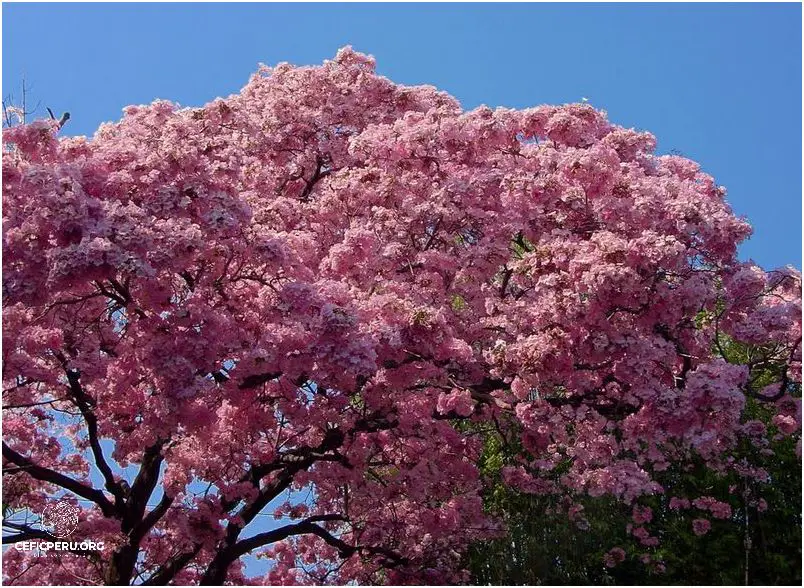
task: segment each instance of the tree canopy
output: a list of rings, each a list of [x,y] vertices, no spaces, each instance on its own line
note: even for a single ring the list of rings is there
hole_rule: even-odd
[[[584,528],[584,500],[600,498],[631,513],[628,532],[652,556],[643,564],[659,570],[662,545],[705,535],[734,511],[723,495],[677,481],[691,471],[737,480],[738,488],[770,479],[761,457],[781,442],[800,459],[801,277],[793,268],[765,271],[735,255],[751,228],[729,209],[723,188],[688,158],[656,154],[653,135],[616,126],[589,104],[464,110],[454,98],[429,86],[405,87],[376,74],[374,60],[347,47],[321,66],[261,68],[238,94],[192,109],[162,101],[126,108],[121,122],[103,125],[92,138],[61,136],[57,121],[38,121],[3,131],[3,509],[40,511],[57,496],[81,509],[76,537],[104,541],[103,551],[54,554],[44,563],[36,554],[12,548],[4,554],[5,581],[24,584],[450,583],[469,580],[468,546],[508,536],[508,548],[523,531],[489,506],[489,488],[516,493]],[[626,561],[626,551],[615,542],[599,553],[600,575]],[[671,512],[693,509],[696,515],[680,540],[664,522]],[[3,543],[29,541],[43,534],[31,525],[16,525]],[[270,559],[270,571],[250,578],[243,561],[248,554]],[[269,512],[279,519],[274,529],[257,531],[257,518]]]

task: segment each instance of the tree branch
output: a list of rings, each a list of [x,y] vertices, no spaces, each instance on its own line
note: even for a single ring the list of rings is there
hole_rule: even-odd
[[[330,169],[324,170],[322,166],[326,163],[324,159],[319,156],[316,161],[316,168],[311,178],[307,182],[303,191],[299,198],[303,202],[309,201],[310,196],[317,183],[322,179],[328,176],[333,172]]]
[[[147,514],[139,524],[135,526],[131,533],[131,541],[139,540],[147,534],[150,530],[164,515],[173,503],[174,498],[164,495],[157,506]]]
[[[168,584],[180,570],[184,568],[197,554],[203,545],[197,544],[192,551],[182,553],[171,559],[156,572],[144,581],[142,585],[155,586],[163,586]]]
[[[54,484],[72,492],[77,495],[93,502],[99,506],[106,517],[115,517],[116,511],[114,506],[102,492],[72,478],[45,467],[39,466],[28,458],[21,455],[3,442],[2,454],[4,458],[23,469],[25,473],[38,480]]]
[[[120,517],[124,516],[125,508],[125,494],[122,487],[116,479],[103,453],[98,436],[98,423],[92,407],[95,403],[85,392],[80,382],[80,372],[75,369],[66,369],[66,360],[62,354],[60,358],[65,366],[70,392],[86,423],[90,445],[94,458],[96,466],[100,471],[105,481],[105,488],[115,497],[115,506]]]
[[[142,520],[146,506],[158,482],[159,472],[163,459],[161,451],[167,441],[160,440],[148,447],[144,453],[140,469],[131,487],[129,502],[130,511],[126,526],[130,529],[137,523]]]
[[[307,533],[312,533],[321,537],[330,544],[338,548],[341,553],[342,557],[348,557],[354,553],[355,548],[336,538],[324,529],[313,523],[329,521],[347,521],[346,516],[333,514],[331,515],[322,515],[310,517],[299,522],[266,532],[258,534],[240,541],[233,545],[229,554],[233,561],[239,557],[255,549],[284,539],[290,536]]]

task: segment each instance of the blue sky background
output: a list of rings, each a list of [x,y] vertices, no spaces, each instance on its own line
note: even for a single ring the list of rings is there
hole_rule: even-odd
[[[402,84],[430,83],[455,95],[467,109],[480,105],[517,107],[578,101],[585,96],[618,124],[651,131],[657,136],[661,153],[676,150],[696,160],[729,190],[728,198],[737,213],[748,216],[756,232],[740,252],[768,268],[791,263],[801,268],[801,6],[797,4],[528,5],[202,4],[4,4],[3,9],[3,96],[18,90],[23,74],[31,86],[30,101],[73,114],[66,133],[91,135],[100,122],[119,119],[123,106],[164,97],[190,107],[238,91],[259,63],[317,64],[347,44],[377,57],[379,72]]]

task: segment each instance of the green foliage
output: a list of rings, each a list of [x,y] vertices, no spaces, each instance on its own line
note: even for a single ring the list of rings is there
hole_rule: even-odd
[[[488,486],[484,498],[487,511],[502,519],[508,530],[504,537],[472,546],[467,563],[475,585],[543,585],[590,584],[601,585],[686,584],[733,585],[801,585],[802,576],[801,463],[795,452],[796,437],[773,438],[777,432],[770,422],[773,414],[769,404],[748,396],[744,420],[760,419],[768,426],[770,443],[764,452],[745,438],[731,455],[768,471],[768,483],[745,480],[733,472],[718,474],[694,459],[654,475],[666,493],[638,499],[640,504],[652,508],[654,519],[645,526],[661,542],[655,547],[645,547],[626,530],[632,521],[632,509],[607,497],[576,496],[573,504],[583,506],[580,519],[571,520],[567,512],[573,500],[556,496],[525,495],[512,490],[499,479],[502,467],[512,464],[522,448],[502,439],[498,432],[486,432],[484,450],[479,466]],[[772,348],[752,348],[722,338],[717,344],[726,360],[752,366],[749,386],[754,391],[780,380],[781,362]],[[733,507],[731,519],[721,521],[698,509],[672,510],[668,505],[672,496],[687,498],[710,496]],[[626,551],[626,561],[610,569],[604,565],[604,555],[615,546]],[[705,536],[695,536],[692,527],[692,519],[708,518],[713,526]],[[789,392],[800,397],[800,385],[790,384]],[[760,503],[760,498],[767,502],[766,511]]]
[[[595,498],[580,495],[575,502],[584,506],[582,513],[590,527],[569,520],[566,503],[556,496],[535,496],[514,492],[499,481],[490,485],[486,498],[487,509],[503,519],[508,531],[505,537],[475,545],[468,558],[473,583],[481,585],[652,584],[744,584],[746,572],[746,531],[751,541],[747,554],[749,583],[753,585],[801,584],[801,471],[792,440],[787,439],[772,445],[776,455],[759,460],[771,474],[771,483],[748,487],[748,509],[744,497],[746,488],[735,475],[719,476],[699,465],[686,471],[673,470],[658,478],[668,489],[666,494],[640,499],[640,504],[653,508],[654,519],[645,527],[662,541],[657,548],[644,548],[626,529],[631,520],[631,509],[607,497]],[[733,516],[728,520],[711,519],[712,529],[706,536],[698,537],[692,532],[692,520],[701,517],[711,518],[700,510],[676,511],[669,509],[669,496],[697,497],[702,495],[712,496],[732,506]],[[484,473],[493,478],[505,461],[502,445],[496,440],[488,442],[482,463]],[[627,553],[625,562],[613,568],[604,567],[603,556],[612,547],[622,547]],[[769,506],[765,512],[760,512],[754,499],[760,491]],[[651,557],[647,564],[640,560],[645,553]],[[661,573],[655,566],[660,562],[665,566]]]

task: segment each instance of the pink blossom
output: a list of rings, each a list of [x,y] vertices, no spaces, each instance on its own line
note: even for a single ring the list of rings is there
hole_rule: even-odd
[[[726,503],[722,502],[716,502],[711,505],[709,509],[712,514],[715,518],[722,519],[727,519],[731,517],[732,513],[732,509],[730,505]]]
[[[614,547],[607,552],[603,557],[603,560],[606,567],[612,568],[625,560],[625,552],[622,548],[618,547]]]
[[[442,414],[446,414],[453,412],[459,416],[468,416],[474,411],[474,403],[472,399],[471,394],[468,390],[462,390],[456,389],[448,394],[443,393],[439,395],[437,406],[438,411]]]
[[[695,519],[692,523],[694,533],[699,536],[707,534],[711,528],[711,524],[709,520],[705,519]]]
[[[646,506],[635,505],[633,509],[632,516],[634,523],[639,524],[649,523],[653,518],[653,513],[651,508]]]
[[[636,538],[640,539],[644,539],[648,537],[649,535],[648,531],[643,527],[636,527],[632,532],[632,533]]]
[[[753,420],[746,422],[743,426],[746,434],[752,437],[760,437],[766,434],[766,429],[765,424],[761,421],[757,420]]]
[[[690,502],[688,499],[676,497],[671,497],[669,504],[669,508],[673,510],[679,510],[686,509],[690,508]]]
[[[772,423],[784,434],[788,436],[799,429],[799,424],[794,417],[787,415],[775,415],[772,420]]]

